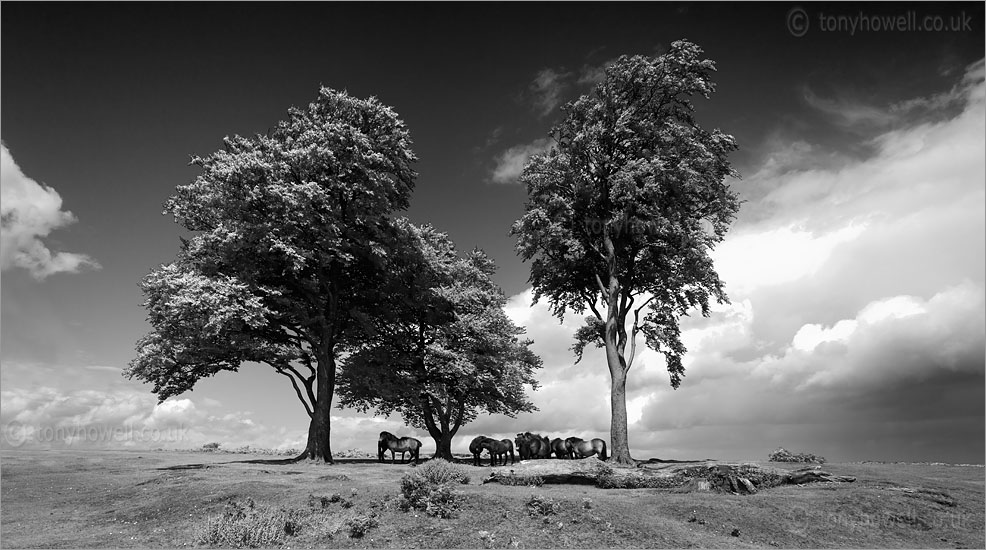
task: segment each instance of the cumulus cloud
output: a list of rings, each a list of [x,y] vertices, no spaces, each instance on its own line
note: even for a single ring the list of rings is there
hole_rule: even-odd
[[[0,190],[0,218],[2,222],[2,232],[0,238],[0,269],[6,270],[15,267],[27,269],[35,279],[40,280],[58,272],[77,272],[84,268],[99,268],[99,264],[87,255],[67,252],[53,252],[41,241],[54,230],[75,222],[76,218],[71,212],[62,210],[62,199],[54,189],[39,183],[26,176],[15,161],[4,143],[0,148]]]
[[[629,373],[627,390],[631,448],[636,456],[672,458],[760,458],[778,445],[815,452],[836,460],[867,459],[981,461],[984,450],[982,406],[986,379],[984,299],[986,169],[982,153],[986,146],[986,89],[981,62],[971,65],[954,89],[897,108],[894,128],[867,139],[867,155],[853,159],[801,138],[766,154],[761,166],[735,187],[750,202],[744,205],[734,230],[713,254],[732,303],[714,306],[711,317],[692,316],[682,320],[686,375],[679,390],[669,388],[663,356],[645,349]],[[608,373],[600,350],[591,350],[577,367],[569,348],[579,320],[575,315],[558,322],[543,303],[530,307],[530,291],[512,298],[506,310],[516,322],[526,326],[546,364],[539,377],[545,387],[532,397],[541,409],[526,424],[546,431],[599,430],[608,437]],[[881,117],[861,110],[845,118],[865,122],[881,121]]]
[[[570,80],[573,73],[559,71],[551,68],[545,68],[539,71],[528,87],[532,105],[539,116],[544,117],[552,113],[564,100],[564,93],[570,86]]]
[[[540,138],[530,143],[512,146],[501,153],[494,159],[495,164],[491,176],[491,182],[503,184],[516,183],[530,157],[536,154],[540,154],[549,150],[553,142],[550,138]]]
[[[31,447],[52,448],[78,447],[83,448],[195,448],[210,442],[221,442],[226,448],[250,445],[274,448],[283,447],[296,435],[283,428],[271,428],[253,420],[249,412],[219,412],[217,402],[208,403],[204,408],[189,398],[173,398],[159,404],[150,392],[135,390],[66,390],[50,386],[4,389],[0,394],[3,406],[0,416],[2,435],[0,442],[5,448]]]

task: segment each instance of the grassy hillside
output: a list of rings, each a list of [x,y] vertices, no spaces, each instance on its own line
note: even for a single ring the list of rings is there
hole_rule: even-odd
[[[257,510],[298,520],[290,535],[280,534],[285,547],[420,548],[799,547],[873,547],[982,548],[984,544],[984,472],[982,467],[890,464],[827,464],[824,468],[834,474],[856,476],[857,482],[779,487],[748,496],[655,489],[604,489],[583,485],[506,486],[480,483],[490,468],[464,465],[471,482],[454,486],[461,504],[456,519],[440,519],[419,510],[401,511],[399,501],[401,475],[413,470],[407,465],[379,464],[371,460],[343,460],[332,466],[231,463],[263,456],[167,452],[79,451],[3,451],[0,472],[0,539],[4,547],[193,547],[212,519],[252,500]]]

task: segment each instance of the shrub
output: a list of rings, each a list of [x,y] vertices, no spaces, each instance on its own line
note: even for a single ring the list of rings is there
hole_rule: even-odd
[[[462,466],[440,459],[432,459],[427,462],[416,470],[424,477],[427,482],[438,485],[445,483],[455,482],[467,485],[470,481],[470,477]]]
[[[452,518],[456,516],[461,495],[452,489],[454,483],[468,483],[468,477],[457,467],[444,461],[436,460],[427,463],[423,466],[404,475],[401,480],[401,487],[402,499],[398,507],[405,512],[414,509],[422,510],[433,516],[443,518]]]
[[[809,453],[793,453],[781,447],[767,455],[770,462],[787,462],[810,463],[816,463],[821,464],[825,463],[825,458]]]
[[[378,523],[375,517],[359,514],[346,520],[346,525],[349,529],[349,536],[352,538],[362,538],[371,528],[376,527]]]
[[[537,494],[532,494],[526,505],[528,512],[531,517],[554,515],[559,511],[560,505],[549,497],[545,497]]]
[[[403,497],[409,504],[410,508],[423,508],[425,501],[436,485],[430,483],[421,475],[416,471],[404,475],[401,479],[401,493]]]
[[[212,518],[198,538],[199,543],[217,546],[248,547],[255,548],[281,544],[286,536],[295,536],[300,529],[300,523],[297,513],[287,510],[256,505],[251,498],[244,503],[229,501],[219,516]]]
[[[454,491],[450,483],[445,483],[436,487],[428,496],[425,501],[425,512],[432,516],[447,519],[454,518],[457,516],[460,505],[459,494]]]
[[[220,445],[220,443],[216,442],[210,442],[212,443],[203,444],[202,449],[206,451],[215,451],[219,449]]]
[[[308,494],[308,507],[313,510],[323,510],[329,507],[331,501],[330,501],[328,497],[322,496],[317,497],[312,494]]]

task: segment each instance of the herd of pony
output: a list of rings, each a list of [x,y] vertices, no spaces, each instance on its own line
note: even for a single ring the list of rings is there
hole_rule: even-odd
[[[506,465],[508,454],[512,464],[516,462],[515,447],[521,460],[550,458],[552,454],[558,459],[569,459],[584,458],[596,455],[603,460],[607,460],[607,448],[604,440],[596,438],[587,441],[577,437],[559,438],[552,439],[536,434],[525,432],[517,435],[514,441],[507,439],[498,440],[480,435],[473,439],[469,446],[469,451],[474,456],[474,466],[481,466],[481,455],[484,450],[489,453],[490,466],[495,466],[502,458],[502,464]],[[419,460],[419,455],[422,442],[414,437],[397,437],[386,431],[382,431],[378,441],[378,460],[383,463],[387,451],[391,451],[392,463],[396,463],[396,452],[401,452],[403,464],[406,454],[410,453],[410,459],[416,464]]]
[[[502,458],[502,464],[506,465],[508,454],[512,463],[516,462],[514,451],[515,446],[521,460],[550,458],[553,454],[558,459],[567,459],[586,458],[597,454],[601,460],[607,460],[607,449],[605,441],[598,438],[594,438],[588,441],[578,437],[558,438],[553,439],[528,432],[517,434],[514,441],[507,439],[497,440],[481,435],[473,439],[469,447],[474,459],[474,465],[481,466],[481,455],[484,449],[489,452],[490,466],[495,466]]]

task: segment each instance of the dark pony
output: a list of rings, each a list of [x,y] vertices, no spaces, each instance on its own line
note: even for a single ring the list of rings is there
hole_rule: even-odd
[[[529,432],[521,434],[517,434],[515,441],[518,452],[521,460],[537,458],[549,458],[551,450],[551,444],[547,437],[543,437],[538,434],[533,434]]]
[[[489,448],[485,445],[487,441],[493,441],[492,439],[482,435],[480,435],[473,439],[469,446],[469,450],[474,458],[474,466],[480,466],[480,456],[483,450]],[[492,450],[491,453],[491,460],[492,458]]]
[[[590,441],[585,441],[577,437],[570,437],[565,440],[567,445],[571,450],[571,456],[574,458],[586,458],[597,454],[601,460],[607,460],[607,450],[605,441],[598,438],[594,438]]]
[[[556,438],[551,441],[550,448],[557,458],[562,459],[572,458],[571,455],[571,449],[566,443],[566,441],[560,438]]]
[[[419,452],[422,444],[421,441],[415,438],[407,437],[398,438],[385,430],[380,433],[378,444],[378,458],[380,462],[384,461],[385,452],[390,449],[392,456],[392,463],[396,463],[396,452],[402,452],[402,464],[404,461],[405,453],[410,453],[410,458],[416,465],[419,460]]]
[[[487,437],[482,443],[482,447],[487,449],[490,454],[491,461],[490,466],[496,465],[498,458],[502,456],[503,460],[503,465],[506,465],[508,452],[510,457],[511,463],[515,463],[514,444],[509,439],[505,439],[498,441]]]

